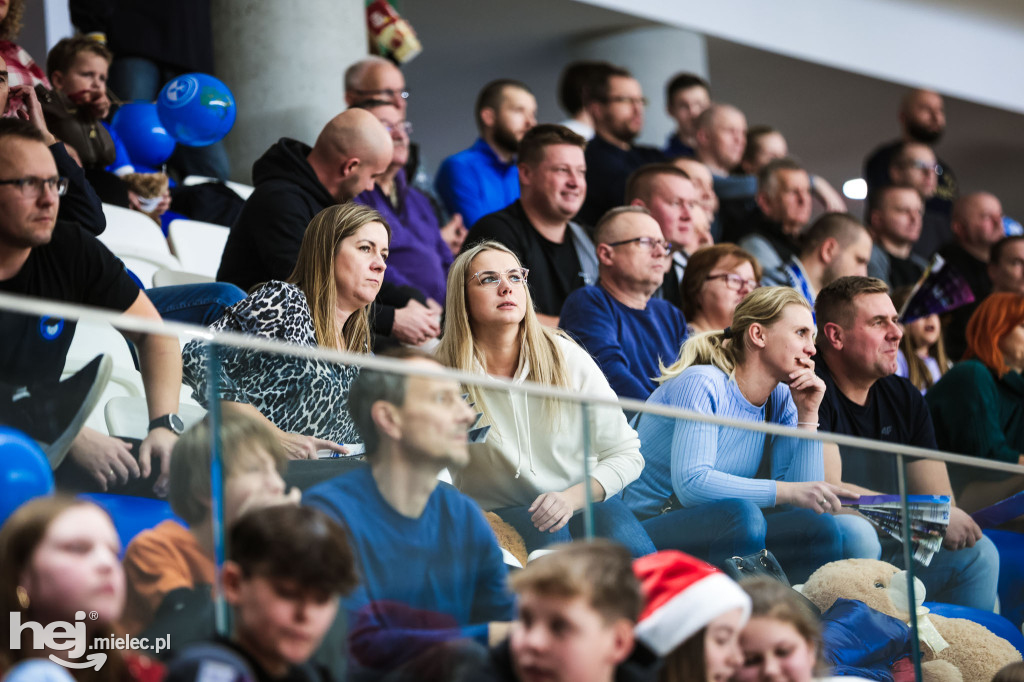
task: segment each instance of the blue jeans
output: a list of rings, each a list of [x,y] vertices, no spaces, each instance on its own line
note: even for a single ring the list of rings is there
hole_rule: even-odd
[[[988,537],[984,537],[972,547],[954,551],[942,549],[932,559],[930,565],[926,567],[914,562],[911,572],[926,585],[926,601],[949,603],[991,611],[995,608],[999,570],[999,556],[996,547]],[[888,538],[882,541],[883,551],[882,559],[897,566],[903,567],[903,545],[896,540]]]
[[[879,535],[876,527],[863,517],[855,514],[839,514],[834,517],[839,527],[843,543],[843,558],[855,558],[880,559],[882,550]]]
[[[221,282],[192,284],[149,288],[145,292],[163,319],[203,326],[209,326],[223,315],[226,308],[245,298],[245,292],[235,285]]]
[[[656,552],[656,548],[640,523],[618,495],[593,505],[594,531],[595,536],[608,538],[625,546],[635,558]],[[584,537],[583,513],[576,513],[565,527],[555,532],[541,532],[533,524],[527,506],[493,509],[495,514],[514,527],[524,539],[528,553],[552,544],[563,543]]]
[[[111,90],[123,101],[130,102],[137,100],[154,101],[165,84],[182,72],[168,68],[148,59],[137,57],[119,57],[111,64],[108,84]],[[190,147],[180,144],[176,145],[174,153],[168,163],[183,177],[189,175],[202,175],[227,180],[230,174],[230,164],[225,150],[221,141],[206,147]]]
[[[765,517],[757,506],[741,499],[725,499],[689,508],[681,508],[643,520],[642,525],[658,550],[678,550],[700,558],[720,567],[726,559],[735,556],[745,556],[759,551],[765,547],[766,524]]]
[[[792,583],[802,583],[819,566],[842,558],[843,543],[839,527],[831,515],[786,506],[762,510],[748,500],[728,499],[688,508],[680,508],[642,522],[658,549],[678,549],[718,565],[725,559],[735,556],[744,556],[766,548],[772,551]]]

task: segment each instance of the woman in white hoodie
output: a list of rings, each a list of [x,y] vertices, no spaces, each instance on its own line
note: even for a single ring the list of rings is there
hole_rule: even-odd
[[[589,476],[585,476],[582,410],[580,404],[528,395],[521,390],[495,391],[468,386],[470,397],[492,428],[485,443],[471,445],[470,464],[452,475],[457,486],[487,510],[493,511],[519,531],[529,551],[583,536],[582,511],[588,485],[594,502],[595,534],[621,542],[637,557],[654,551],[653,543],[616,493],[638,477],[644,465],[637,434],[630,428],[620,408],[589,406],[590,461]],[[616,398],[602,372],[590,355],[562,333],[543,327],[537,319],[526,280],[528,273],[510,250],[495,241],[484,241],[463,252],[449,268],[444,330],[436,355],[447,366],[522,383],[527,380],[573,391],[583,398]]]

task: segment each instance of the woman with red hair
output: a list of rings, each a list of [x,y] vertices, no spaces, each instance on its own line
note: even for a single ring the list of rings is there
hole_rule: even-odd
[[[1024,296],[1016,293],[994,293],[984,300],[971,317],[967,327],[967,349],[964,360],[953,367],[925,396],[931,411],[938,445],[941,449],[997,461],[1019,463],[1024,449],[1024,307]],[[963,487],[968,483],[986,483],[972,486],[963,493],[972,497],[982,489],[988,490],[972,507],[994,502],[1020,489],[1024,483],[1021,477],[1008,477],[1006,473],[958,466],[950,471]],[[966,506],[962,495],[958,506]]]

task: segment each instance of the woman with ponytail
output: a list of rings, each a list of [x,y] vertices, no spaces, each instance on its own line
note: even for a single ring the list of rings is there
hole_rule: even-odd
[[[729,557],[749,555],[767,547],[775,553],[792,581],[801,583],[818,566],[844,557],[840,527],[830,513],[840,510],[839,495],[857,497],[851,492],[825,482],[822,443],[817,440],[789,437],[768,437],[762,432],[692,420],[642,416],[637,427],[646,464],[640,478],[625,490],[624,499],[644,525],[658,549],[678,549],[718,564]],[[739,421],[774,423],[813,432],[818,428],[818,408],[826,388],[814,371],[814,323],[809,305],[797,291],[788,287],[767,287],[754,290],[737,306],[729,328],[694,335],[684,343],[679,361],[662,371],[658,387],[647,401]]]

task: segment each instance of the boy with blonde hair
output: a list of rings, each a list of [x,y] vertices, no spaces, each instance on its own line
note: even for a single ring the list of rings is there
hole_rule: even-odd
[[[645,648],[634,648],[634,631],[643,603],[640,585],[633,571],[631,555],[625,547],[610,541],[598,539],[588,542],[573,542],[531,562],[509,580],[511,587],[518,597],[518,615],[508,640],[492,650],[492,663],[503,679],[527,682],[538,679],[583,682],[609,682],[620,679],[634,679],[638,672],[653,668],[657,659]]]

